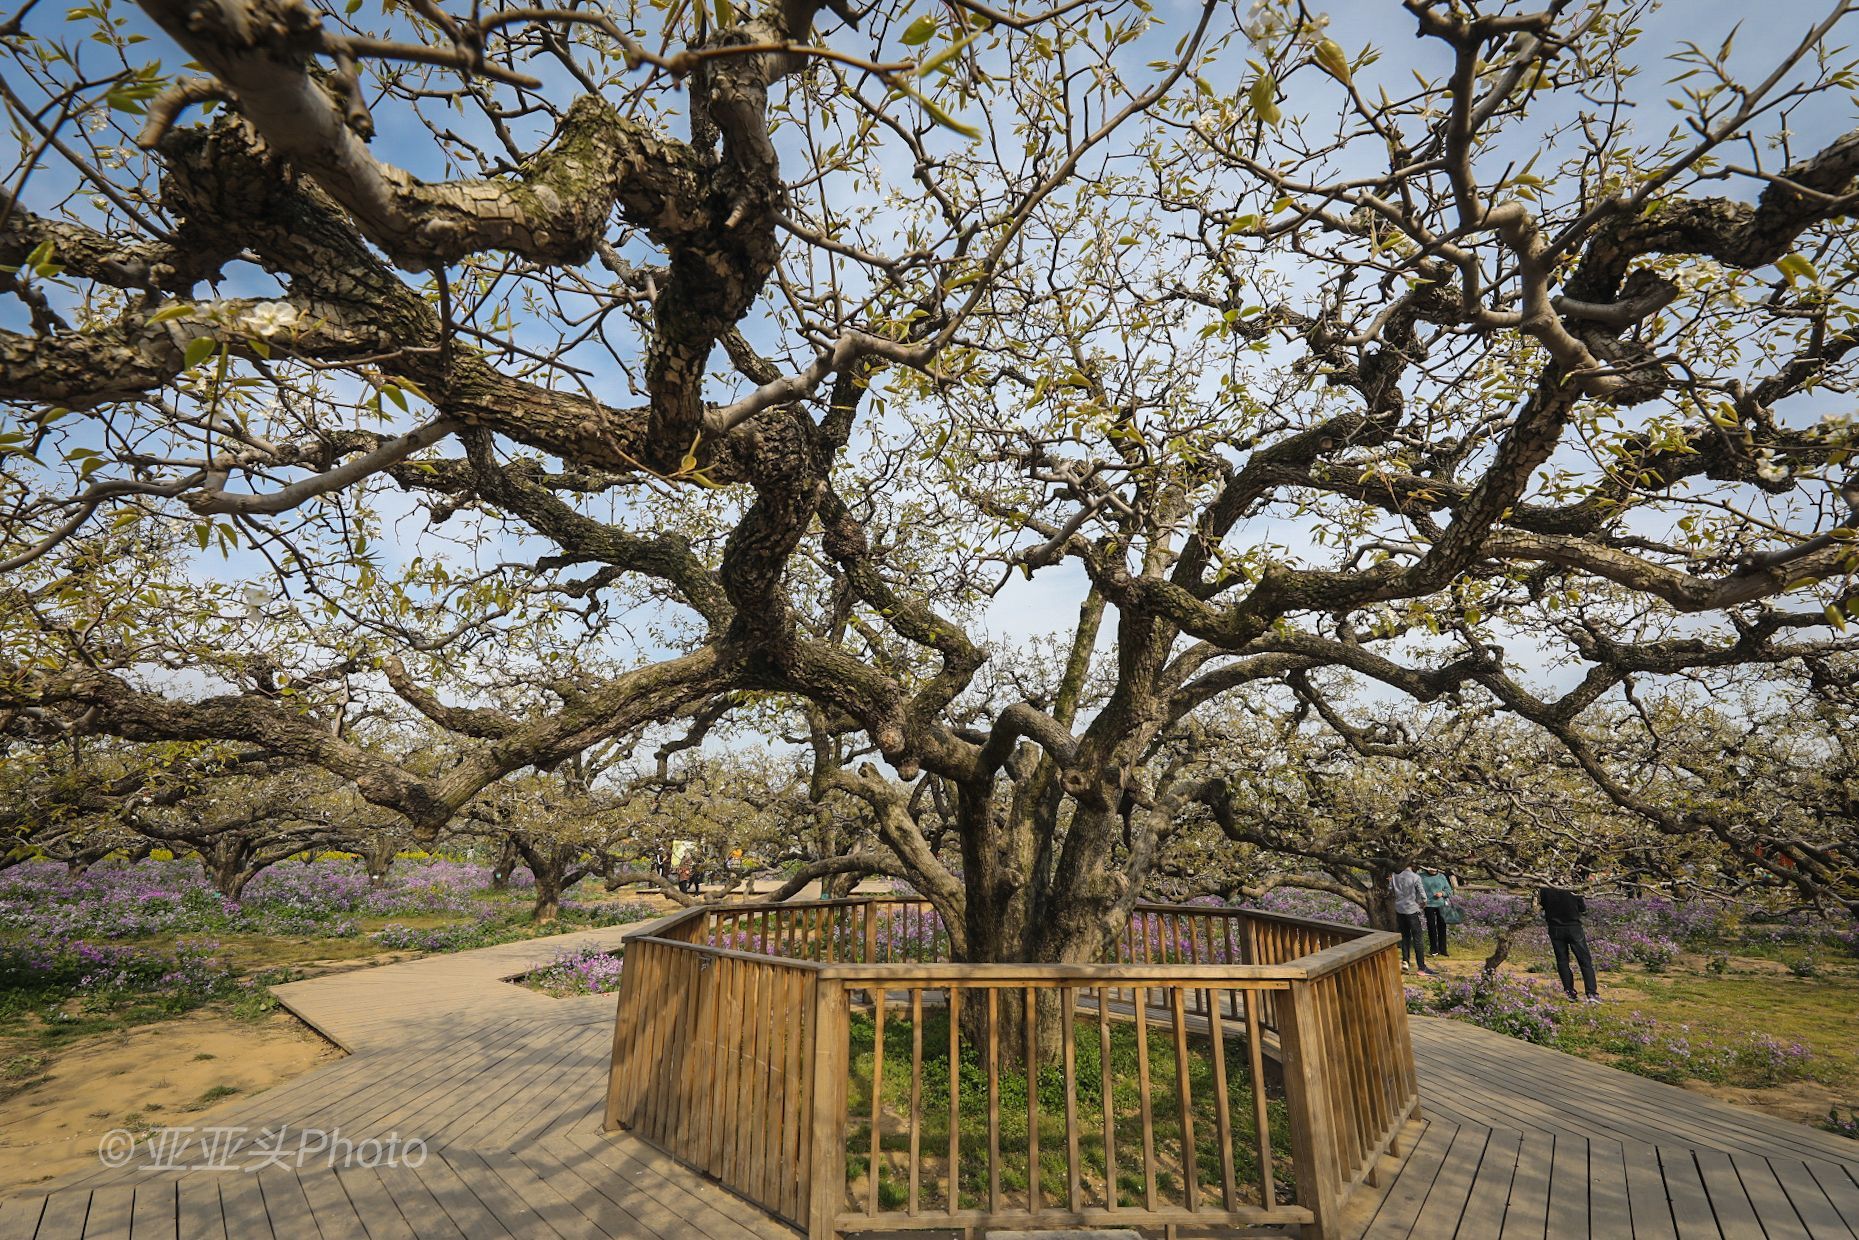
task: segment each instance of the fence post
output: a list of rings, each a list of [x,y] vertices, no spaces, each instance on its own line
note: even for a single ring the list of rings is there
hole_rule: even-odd
[[[843,1202],[846,1173],[845,1139],[848,1061],[848,1006],[844,982],[821,978],[816,984],[814,1013],[812,1126],[810,1138],[810,1195],[805,1216],[808,1240],[836,1240],[835,1220]]]
[[[624,976],[616,1003],[613,1037],[602,1131],[611,1132],[619,1126],[619,1114],[622,1092],[628,1081],[632,1065],[635,1033],[630,1018],[637,1007],[638,982],[628,986]],[[646,954],[642,946],[635,950],[635,956]],[[635,965],[635,977],[640,970]]]
[[[868,899],[864,906],[864,964],[876,964],[877,932],[877,903]]]
[[[1342,1179],[1336,1153],[1323,1035],[1316,988],[1307,981],[1293,981],[1283,995],[1289,1010],[1280,1015],[1281,1051],[1299,1202],[1311,1210],[1314,1222],[1305,1226],[1306,1240],[1331,1240],[1340,1235],[1339,1213]]]

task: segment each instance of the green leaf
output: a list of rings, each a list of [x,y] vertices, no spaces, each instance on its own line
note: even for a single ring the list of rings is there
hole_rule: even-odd
[[[714,0],[715,17],[719,28],[725,28],[735,24],[735,13],[733,5],[729,0]]]
[[[1256,77],[1247,92],[1248,103],[1262,122],[1271,127],[1277,127],[1283,115],[1277,104],[1277,87],[1274,77],[1267,72]]]
[[[907,46],[919,46],[927,42],[936,32],[938,24],[933,16],[926,15],[918,18],[907,27],[901,36],[901,42]]]
[[[1846,625],[1846,618],[1837,604],[1829,603],[1824,606],[1823,611],[1830,624],[1838,631],[1843,631]]]
[[[1792,285],[1799,279],[1805,279],[1811,282],[1819,280],[1817,270],[1811,261],[1799,253],[1791,253],[1777,260],[1776,266]]]
[[[979,36],[983,32],[977,29],[954,41],[933,56],[921,63],[917,70],[917,76],[922,77],[948,63]]]
[[[191,303],[180,301],[169,303],[150,315],[147,321],[147,325],[156,325],[186,316],[193,312],[194,307]]]
[[[1351,72],[1348,59],[1341,46],[1331,39],[1325,37],[1314,48],[1314,62],[1327,73],[1345,85],[1351,83]]]
[[[193,339],[186,346],[183,357],[184,368],[191,369],[205,361],[216,349],[218,343],[212,336],[201,336]]]
[[[978,140],[981,135],[978,128],[959,121],[946,112],[942,107],[899,79],[894,85],[901,93],[917,101],[935,122],[972,140]]]

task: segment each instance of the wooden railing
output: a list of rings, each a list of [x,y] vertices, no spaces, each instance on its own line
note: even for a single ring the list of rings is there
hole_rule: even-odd
[[[927,902],[903,898],[695,908],[628,940],[616,1024],[606,1123],[627,1128],[815,1238],[847,1231],[1102,1225],[1293,1225],[1314,1236],[1337,1235],[1339,1211],[1419,1108],[1394,935],[1216,906],[1140,906],[1103,965],[950,964],[947,937]]]

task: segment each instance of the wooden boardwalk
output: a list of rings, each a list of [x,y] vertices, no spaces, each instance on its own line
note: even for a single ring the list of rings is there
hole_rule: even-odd
[[[598,1131],[615,1001],[611,996],[553,1000],[503,981],[573,944],[615,945],[634,928],[611,928],[335,975],[278,988],[287,1006],[352,1053],[263,1095],[192,1118],[200,1142],[212,1131],[243,1139],[238,1155],[201,1170],[199,1147],[170,1166],[104,1169],[0,1202],[0,1240],[249,1240],[428,1240],[726,1237],[735,1240],[796,1234],[631,1136]],[[1762,1240],[1859,1239],[1859,1144],[1449,1021],[1414,1020],[1426,1119],[1409,1126],[1399,1160],[1385,1159],[1377,1191],[1352,1203],[1344,1234],[1365,1240],[1632,1238]],[[367,1140],[424,1141],[421,1165],[368,1165]],[[323,1133],[358,1144],[351,1160],[317,1149],[297,1159]],[[262,1165],[275,1146],[289,1157]]]

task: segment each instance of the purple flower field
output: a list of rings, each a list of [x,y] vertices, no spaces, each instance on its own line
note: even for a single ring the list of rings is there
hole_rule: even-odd
[[[1692,1079],[1751,1088],[1769,1087],[1815,1076],[1814,1052],[1799,1041],[1783,1041],[1760,1031],[1729,1039],[1702,1035],[1687,1023],[1665,1024],[1639,1011],[1607,1005],[1593,1005],[1567,1000],[1556,983],[1501,972],[1435,980],[1428,986],[1407,986],[1409,1011],[1458,1019],[1528,1042],[1576,1052],[1593,1049],[1625,1070],[1672,1083]]]
[[[444,952],[589,925],[615,924],[653,915],[652,908],[634,903],[563,901],[561,924],[534,928],[528,923],[530,874],[518,870],[507,893],[491,892],[488,866],[445,859],[402,860],[376,888],[358,861],[332,858],[280,864],[257,875],[235,901],[216,891],[193,859],[99,865],[80,875],[51,863],[25,863],[0,873],[0,1026],[31,1011],[56,1021],[72,999],[100,1012],[114,1005],[137,1005],[148,1015],[183,1011],[215,998],[264,996],[266,983],[285,979],[278,971],[244,979],[226,960],[217,936],[263,936],[296,939],[355,939],[364,936],[364,921],[391,918],[445,919],[440,925],[410,926],[393,920],[367,936],[379,949]]]

